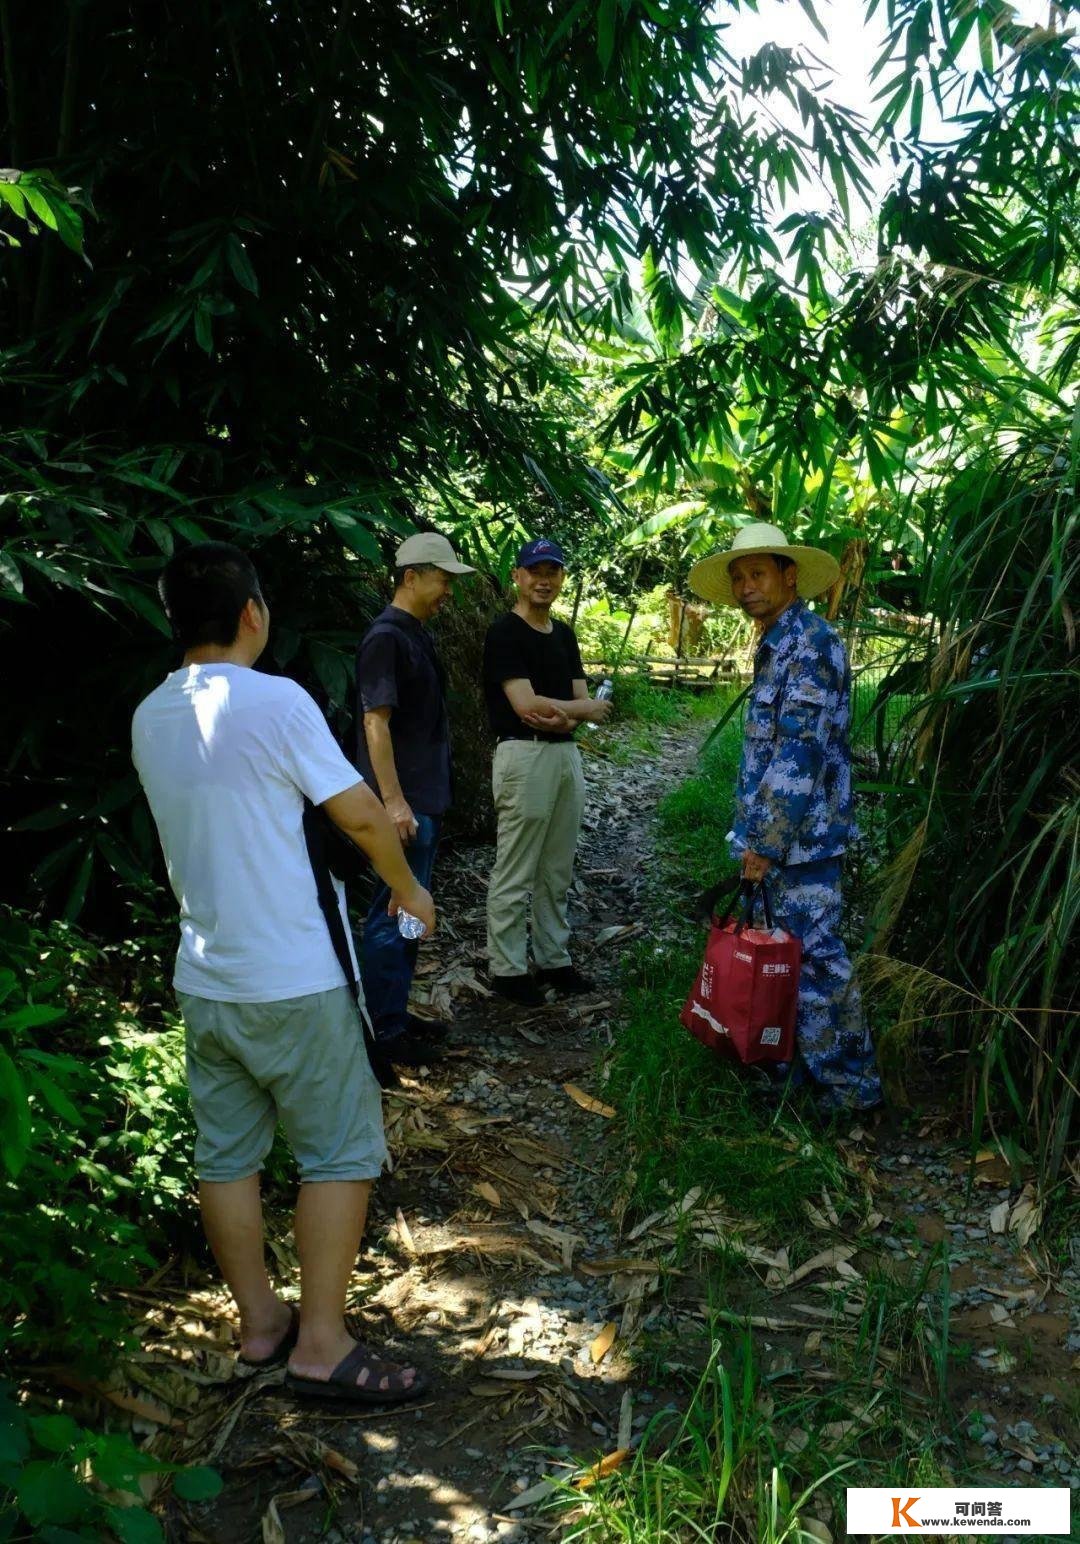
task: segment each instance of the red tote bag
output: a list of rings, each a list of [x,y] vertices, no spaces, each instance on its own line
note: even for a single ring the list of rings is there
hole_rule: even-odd
[[[703,1044],[746,1065],[763,1061],[786,1062],[793,1057],[802,941],[774,926],[765,887],[740,883],[745,912],[741,920],[729,912],[729,900],[720,919],[714,913],[702,966],[680,1016],[682,1024]],[[762,900],[765,926],[759,929],[752,924],[756,889]]]

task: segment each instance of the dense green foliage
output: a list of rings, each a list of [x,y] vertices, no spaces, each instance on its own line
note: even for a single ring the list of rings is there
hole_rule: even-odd
[[[479,640],[522,532],[567,540],[577,566],[565,598],[595,615],[597,647],[619,650],[641,591],[683,582],[692,557],[763,516],[837,552],[850,583],[837,611],[855,655],[882,685],[858,749],[873,818],[856,874],[877,887],[873,1011],[887,1060],[924,1035],[964,1052],[973,1134],[990,1120],[1033,1153],[1046,1190],[1076,1174],[1079,802],[1068,734],[1079,698],[1074,594],[1080,553],[1078,55],[1065,7],[1028,29],[1001,0],[867,0],[889,22],[873,125],[834,100],[822,67],[775,41],[740,59],[724,26],[743,6],[686,0],[163,2],[0,0],[0,504],[0,657],[7,848],[0,950],[0,1356],[22,1369],[59,1356],[86,1363],[123,1334],[117,1293],[190,1226],[189,1126],[176,1021],[164,1001],[161,885],[154,833],[128,762],[130,710],[176,659],[153,579],[178,542],[231,538],[254,551],[273,613],[269,665],[310,685],[348,742],[354,642],[384,598],[391,547],[414,526],[437,522],[485,569],[442,623],[459,751],[458,819],[477,832],[488,816],[486,743],[476,691]],[[674,1021],[695,957],[640,945],[627,967],[630,1031],[611,1076],[640,1158],[630,1189],[645,1204],[706,1180],[748,1211],[790,1222],[823,1183],[844,1200],[830,1151],[786,1114],[767,1126],[733,1087],[700,1077],[705,1056]],[[85,1475],[122,1490],[145,1460],[116,1438],[36,1420],[0,1404],[0,1528],[156,1538],[148,1513],[108,1506]],[[688,892],[718,877],[737,742],[735,719],[663,811],[673,869]],[[722,1506],[731,1395],[715,1367],[689,1441],[698,1467],[684,1516],[713,1528]],[[683,711],[626,676],[616,706],[656,729]],[[879,210],[869,206],[870,172],[887,157],[894,170]],[[773,1538],[796,1509],[774,1490]],[[584,1515],[582,1535],[604,1536],[604,1508]],[[640,1496],[665,1472],[633,1469]]]
[[[773,258],[767,225],[778,158],[809,156],[809,133],[760,133],[745,108],[743,73],[723,52],[721,33],[692,0],[576,4],[332,5],[323,0],[268,11],[253,0],[214,5],[65,4],[61,12],[2,0],[6,153],[21,180],[4,182],[0,229],[16,240],[0,269],[0,478],[0,664],[9,682],[2,724],[15,816],[24,818],[10,879],[16,901],[28,872],[74,916],[89,899],[100,918],[113,882],[146,871],[154,844],[126,768],[126,722],[131,705],[170,661],[166,626],[149,580],[176,540],[232,536],[257,550],[275,615],[273,662],[315,686],[335,709],[348,703],[351,645],[376,604],[369,565],[423,511],[466,520],[468,545],[504,570],[521,521],[554,520],[570,532],[601,520],[609,502],[580,460],[567,407],[575,390],[550,331],[563,320],[607,322],[630,303],[629,269],[643,253],[670,276],[687,257],[706,270],[735,254],[750,267]],[[811,100],[810,121],[837,170],[843,113]],[[791,95],[806,71],[791,59],[775,88]],[[710,100],[712,152],[703,156],[703,101]]]
[[[0,1527],[3,1537],[36,1540],[43,1544],[98,1544],[106,1536],[125,1544],[163,1544],[165,1535],[156,1518],[142,1506],[141,1480],[173,1474],[176,1494],[193,1501],[207,1500],[221,1491],[221,1476],[207,1467],[183,1467],[163,1461],[136,1446],[126,1435],[89,1432],[66,1413],[30,1415],[25,1406],[13,1400],[11,1386],[0,1382]]]
[[[173,1011],[162,1008],[162,960],[146,939],[103,948],[61,922],[43,929],[10,912],[0,919],[0,1230],[4,1239],[5,1265],[0,1290],[0,1356],[29,1360],[65,1358],[90,1363],[102,1342],[119,1336],[127,1315],[108,1290],[134,1286],[165,1237],[180,1241],[191,1219],[190,1152],[193,1135],[184,1079],[182,1036]]]
[[[0,6],[0,592],[7,909],[0,920],[0,1358],[23,1377],[54,1361],[99,1367],[126,1331],[119,1293],[191,1229],[190,1130],[179,1033],[163,980],[172,931],[153,830],[128,762],[130,710],[176,659],[153,579],[178,542],[230,538],[254,551],[273,613],[269,665],[311,686],[349,743],[354,642],[383,600],[392,545],[416,525],[439,524],[485,569],[441,624],[457,743],[459,828],[482,833],[489,815],[487,744],[476,687],[479,643],[520,536],[542,528],[568,542],[576,569],[565,594],[607,661],[621,656],[643,591],[683,583],[692,558],[763,516],[837,552],[850,582],[837,611],[864,675],[858,695],[865,840],[857,853],[858,923],[876,903],[872,1012],[890,1066],[922,1035],[963,1053],[974,1135],[988,1123],[1033,1154],[1046,1191],[1076,1175],[1080,805],[1068,731],[1078,698],[1075,592],[1080,553],[1078,55],[1068,7],[1048,6],[1046,26],[1023,27],[1002,0],[866,0],[888,27],[872,125],[836,101],[820,65],[775,41],[742,59],[725,25],[754,0],[452,0],[296,0],[95,0]],[[831,1147],[787,1112],[767,1122],[675,1022],[697,950],[689,928],[684,949],[639,944],[627,964],[628,1021],[610,1072],[636,1156],[626,1199],[663,1205],[698,1182],[724,1192],[738,1210],[792,1224],[824,1183],[841,1206],[848,1196]],[[763,1539],[799,1538],[798,1464],[764,1474],[758,1374],[735,1353],[711,1363],[682,1426],[577,1514],[578,1537],[654,1537],[660,1524],[711,1532],[737,1515]],[[159,1539],[151,1514],[104,1498],[168,1468],[121,1436],[32,1412],[0,1388],[0,1537]],[[720,875],[738,739],[734,717],[662,810],[673,886],[684,895]],[[886,1314],[943,1380],[949,1337],[889,1283],[869,1284],[862,1350],[876,1348]],[[616,684],[630,754],[687,712],[629,671]],[[874,1464],[907,1461],[910,1427],[889,1396],[875,1429],[851,1440]],[[841,1417],[839,1385],[812,1410],[779,1411],[813,1430]],[[871,176],[886,157],[894,170],[880,208],[871,207]],[[200,1470],[176,1480],[196,1500],[217,1483]],[[728,653],[737,634],[724,618],[706,636]]]
[[[1064,418],[972,452],[958,468],[948,464],[931,490],[935,540],[925,577],[928,607],[938,624],[919,638],[907,640],[879,698],[885,711],[896,688],[922,687],[886,752],[891,863],[885,872],[877,948],[890,953],[876,962],[880,978],[900,986],[895,1034],[901,1045],[940,1017],[948,1044],[973,1044],[980,1054],[971,1063],[971,1100],[979,1132],[987,1118],[1008,1117],[1048,1180],[1062,1175],[1076,1130],[1080,1048],[1075,1031],[1080,981],[1076,944],[1080,888],[1080,791],[1076,782],[1074,725],[1080,691],[1072,597],[1080,574],[1077,504],[1080,442]]]

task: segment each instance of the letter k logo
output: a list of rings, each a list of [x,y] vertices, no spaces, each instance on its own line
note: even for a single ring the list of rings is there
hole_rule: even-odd
[[[921,1524],[910,1512],[910,1508],[919,1501],[920,1497],[909,1497],[902,1506],[900,1497],[892,1497],[893,1514],[892,1527],[897,1528],[901,1527],[901,1518],[909,1527],[920,1528]]]

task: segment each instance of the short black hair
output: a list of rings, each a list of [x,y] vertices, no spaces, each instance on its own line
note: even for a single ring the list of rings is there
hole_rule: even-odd
[[[262,605],[263,599],[256,570],[249,557],[239,548],[229,543],[208,542],[193,545],[176,552],[166,565],[159,580],[159,594],[177,640],[186,649],[206,645],[231,646],[237,640],[241,614],[248,601],[253,599]]]
[[[393,580],[395,590],[403,584],[407,572],[411,570],[417,573],[424,573],[432,571],[440,565],[429,562],[408,563],[401,567],[395,567]]]

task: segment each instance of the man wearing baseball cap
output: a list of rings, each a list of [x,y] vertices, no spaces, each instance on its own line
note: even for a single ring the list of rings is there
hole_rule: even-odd
[[[802,941],[795,1081],[809,1074],[823,1110],[869,1109],[881,1103],[881,1087],[852,969],[840,932],[842,857],[853,835],[850,753],[848,743],[850,672],[843,644],[831,626],[805,604],[833,584],[841,572],[834,558],[822,549],[791,545],[778,527],[759,521],[741,528],[729,549],[701,560],[690,570],[689,585],[704,599],[739,608],[757,624],[759,635],[746,717],[731,844],[745,878],[767,885],[775,920]]]
[[[443,668],[425,626],[451,598],[454,577],[476,571],[458,559],[448,539],[435,532],[421,532],[406,539],[395,553],[393,601],[376,618],[360,642],[357,657],[358,733],[357,762],[363,775],[377,790],[396,829],[411,871],[429,889],[442,818],[451,801],[451,754]],[[363,932],[362,980],[375,1037],[391,1063],[419,1066],[439,1056],[437,1037],[440,1027],[410,1016],[407,1005],[417,956],[417,942],[402,939],[395,917],[387,916],[388,890],[378,883]]]
[[[546,986],[565,996],[590,990],[591,983],[573,966],[568,948],[567,900],[584,804],[584,780],[573,732],[581,721],[604,722],[612,704],[590,699],[577,641],[571,627],[549,615],[565,579],[565,556],[558,543],[539,537],[521,547],[512,576],[518,594],[513,610],[490,626],[485,640],[483,677],[489,720],[497,741],[493,765],[493,790],[497,819],[497,853],[488,888],[487,917],[489,969],[492,987],[506,999],[523,1006],[541,1006]],[[527,930],[530,901],[535,979],[528,973]]]

